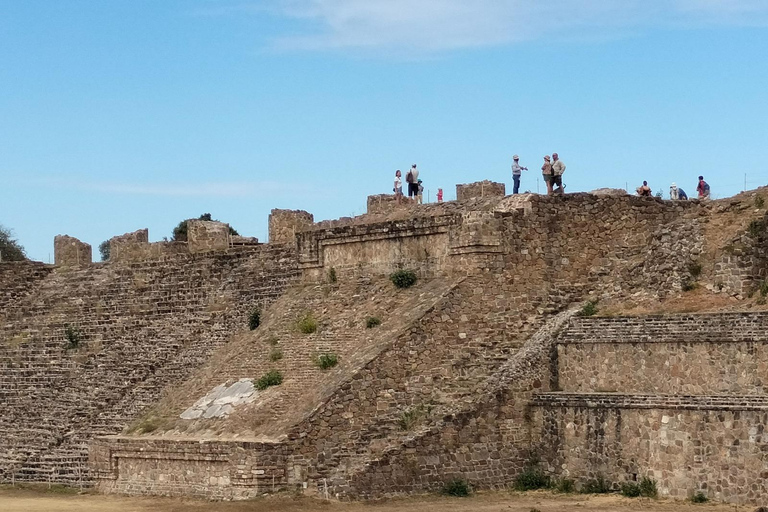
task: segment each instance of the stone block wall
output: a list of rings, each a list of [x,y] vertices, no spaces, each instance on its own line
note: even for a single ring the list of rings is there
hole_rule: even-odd
[[[766,391],[765,375],[768,370],[768,345],[764,343],[768,329],[768,313],[734,313],[730,314],[661,316],[653,317],[577,319],[560,339],[558,345],[559,386],[563,389],[577,393],[608,392],[701,395],[763,395]]]
[[[65,235],[57,235],[54,240],[54,261],[57,266],[64,266],[73,267],[92,264],[92,250],[91,246],[73,237]]]
[[[296,234],[309,228],[313,225],[314,221],[313,215],[305,211],[299,210],[293,210],[273,209],[270,214],[268,223],[269,225],[269,244],[294,244],[295,240]]]
[[[189,252],[187,242],[163,242],[149,243],[148,229],[142,229],[133,232],[111,238],[109,241],[110,247],[110,256],[109,261],[113,263],[127,263],[140,262],[150,260],[158,260],[167,257],[186,254]]]
[[[724,249],[720,260],[715,264],[713,282],[717,289],[735,296],[743,298],[754,293],[759,286],[768,279],[768,214],[750,224],[746,231],[734,237]]]
[[[188,222],[187,246],[190,253],[195,253],[211,251],[226,251],[230,246],[230,226],[224,223],[213,221],[205,221],[190,219]]]
[[[416,202],[405,195],[398,201],[394,194],[381,194],[377,195],[372,195],[367,197],[367,214],[386,214],[398,210],[405,210],[417,204]]]
[[[494,196],[502,197],[506,195],[504,183],[493,182],[488,180],[467,184],[460,184],[456,185],[456,197],[459,202],[475,198],[493,197]]]
[[[53,266],[38,262],[28,261],[22,261],[18,262],[0,262],[0,312],[4,311],[17,301],[20,300],[28,294],[33,292],[42,280],[43,280],[54,270]]]
[[[647,477],[656,480],[660,496],[687,499],[697,492],[702,492],[711,499],[740,504],[763,504],[768,493],[765,453],[768,449],[765,427],[768,418],[768,401],[742,399],[736,404],[724,404],[704,399],[667,399],[651,404],[619,396],[597,397],[578,395],[557,403],[545,394],[534,401],[533,420],[542,429],[533,441],[541,447],[539,454],[558,475],[582,481],[602,477],[615,485]]]

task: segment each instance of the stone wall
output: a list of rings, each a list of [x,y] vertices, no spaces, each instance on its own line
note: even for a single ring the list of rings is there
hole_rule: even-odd
[[[297,233],[311,227],[314,222],[314,216],[306,211],[298,210],[291,210],[273,209],[270,214],[269,219],[269,233],[268,238],[270,244],[294,244]]]
[[[579,393],[609,392],[702,395],[728,394],[733,395],[763,395],[766,390],[764,376],[768,366],[768,348],[763,341],[768,330],[768,313],[734,313],[730,314],[661,316],[656,317],[579,319],[573,322],[569,330],[560,338],[557,350],[560,388]]]
[[[148,229],[142,229],[133,232],[111,238],[109,241],[110,247],[110,256],[109,261],[112,263],[128,263],[141,262],[149,260],[157,260],[178,255],[188,254],[189,250],[187,242],[179,241],[169,242],[168,241],[149,243]]]
[[[230,226],[224,223],[213,221],[205,221],[190,219],[188,222],[187,246],[190,253],[195,253],[211,251],[226,251],[230,246]]]
[[[396,210],[405,210],[417,204],[416,202],[405,195],[398,201],[396,196],[393,194],[381,194],[377,195],[372,195],[367,197],[367,214],[386,214]]]
[[[505,190],[505,184],[501,183],[484,180],[484,181],[467,184],[462,184],[456,185],[456,196],[458,201],[465,201],[469,199],[489,197],[497,196],[502,197],[506,195]]]
[[[762,504],[768,494],[765,454],[768,450],[765,428],[768,417],[768,400],[739,399],[737,403],[722,404],[714,400],[687,398],[661,400],[650,404],[632,397],[575,395],[563,401],[545,394],[534,401],[533,422],[541,427],[540,433],[534,440],[541,448],[539,453],[556,474],[582,481],[602,477],[615,485],[647,477],[656,480],[660,495],[686,500],[697,492],[702,492],[711,499],[733,503]]]
[[[747,230],[733,238],[724,249],[719,261],[715,264],[713,282],[714,280],[714,289],[742,298],[754,293],[759,286],[768,279],[768,213],[760,219],[755,221],[748,226]]]
[[[91,246],[73,237],[65,235],[57,235],[54,240],[54,260],[56,265],[73,267],[92,264],[92,251]]]
[[[35,290],[39,283],[47,277],[53,270],[53,266],[47,265],[43,263],[30,261],[20,261],[18,262],[0,262],[0,312],[4,311],[17,301],[21,300],[25,296]]]

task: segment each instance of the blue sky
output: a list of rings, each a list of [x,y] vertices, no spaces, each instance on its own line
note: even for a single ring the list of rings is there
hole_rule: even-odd
[[[270,208],[308,209],[317,220],[364,213],[366,195],[391,191],[394,170],[417,162],[431,197],[442,186],[447,200],[455,197],[455,184],[487,179],[510,183],[511,156],[517,152],[531,171],[523,177],[523,189],[536,190],[543,155],[558,151],[568,167],[565,178],[569,191],[586,191],[605,186],[634,188],[645,178],[655,191],[674,182],[693,193],[697,174],[704,174],[718,198],[742,191],[746,172],[748,188],[768,184],[765,150],[768,139],[768,2],[759,0],[153,0],[0,0],[0,223],[12,229],[32,259],[49,261],[55,234],[70,234],[96,246],[109,237],[148,226],[152,241],[168,235],[179,220],[209,212],[245,234],[265,239]]]

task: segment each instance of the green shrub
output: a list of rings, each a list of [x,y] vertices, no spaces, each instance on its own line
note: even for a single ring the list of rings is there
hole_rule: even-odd
[[[398,288],[408,288],[414,285],[417,281],[417,277],[414,271],[408,270],[399,270],[390,274],[390,279],[394,285]]]
[[[515,481],[515,489],[522,491],[526,491],[547,488],[550,484],[550,480],[548,476],[544,474],[541,470],[532,466],[529,466],[522,471],[517,477]]]
[[[688,269],[690,274],[692,278],[697,279],[701,274],[702,270],[702,266],[699,262],[694,262],[689,265]]]
[[[456,497],[468,497],[471,493],[471,489],[469,485],[465,480],[461,479],[455,479],[448,482],[446,482],[443,488],[443,494]]]
[[[556,481],[554,487],[557,492],[569,494],[574,492],[575,488],[575,482],[571,479],[564,478]]]
[[[759,209],[764,207],[765,203],[765,201],[763,197],[761,196],[756,196],[754,201],[755,207]]]
[[[582,308],[579,312],[577,316],[588,317],[593,316],[598,313],[597,305],[597,301],[588,301]]]
[[[764,297],[768,296],[768,280],[762,282],[759,286],[759,291],[761,296]]]
[[[261,310],[258,306],[253,308],[249,314],[248,323],[250,330],[254,330],[260,326],[261,314]]]
[[[581,493],[588,494],[603,494],[611,492],[611,484],[604,479],[603,475],[599,475],[596,479],[589,480],[583,484],[581,489]]]
[[[640,487],[637,483],[633,482],[626,482],[621,484],[621,488],[620,490],[622,495],[626,497],[630,497],[632,498],[641,496],[641,491]]]
[[[271,361],[275,362],[282,359],[283,358],[283,354],[281,350],[277,349],[274,349],[270,352],[269,357]]]
[[[307,313],[307,314],[298,320],[297,325],[299,331],[305,334],[310,334],[316,332],[318,327],[318,323],[311,313]]]
[[[648,477],[643,477],[640,482],[639,487],[641,496],[650,498],[654,498],[658,497],[658,492],[657,485],[656,481]]]
[[[277,370],[271,370],[263,375],[256,383],[256,388],[259,390],[264,390],[272,386],[276,386],[281,384],[283,380],[282,374]]]
[[[317,357],[316,364],[323,370],[327,370],[334,367],[338,364],[338,356],[332,353],[325,353],[321,354]]]
[[[398,425],[401,431],[409,431],[419,422],[422,417],[424,413],[423,407],[416,407],[403,412],[402,412],[398,421]]]
[[[370,329],[378,326],[381,324],[381,320],[377,317],[368,317],[366,321],[366,327]]]
[[[101,259],[101,261],[108,261],[110,258],[110,249],[111,249],[110,245],[109,240],[104,240],[98,247]]]
[[[279,343],[279,339],[277,336],[273,335],[271,335],[266,341],[268,344],[274,347],[275,346]]]
[[[766,229],[766,225],[765,221],[761,220],[754,220],[750,222],[748,227],[748,231],[751,236],[756,238],[757,237],[764,233]]]
[[[691,498],[691,502],[696,503],[705,503],[709,501],[709,500],[706,495],[702,492],[698,490]]]
[[[68,343],[65,349],[73,349],[77,348],[82,340],[82,334],[80,330],[76,325],[66,324],[65,327],[65,337]]]
[[[328,272],[328,281],[331,283],[336,283],[337,281],[337,273],[334,267],[331,267],[329,271]]]

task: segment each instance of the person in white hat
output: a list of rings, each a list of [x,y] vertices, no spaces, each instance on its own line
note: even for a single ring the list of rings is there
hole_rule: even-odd
[[[669,193],[671,201],[672,200],[678,200],[679,198],[678,187],[677,189],[676,183],[673,182],[670,187]]]
[[[513,157],[512,171],[513,183],[513,194],[518,194],[520,185],[522,170],[528,170],[527,167],[523,167],[519,165],[519,157],[516,153]]]
[[[552,179],[553,179],[551,159],[549,155],[544,155],[544,163],[542,166],[542,176],[545,183],[547,187],[547,195],[553,195]]]

